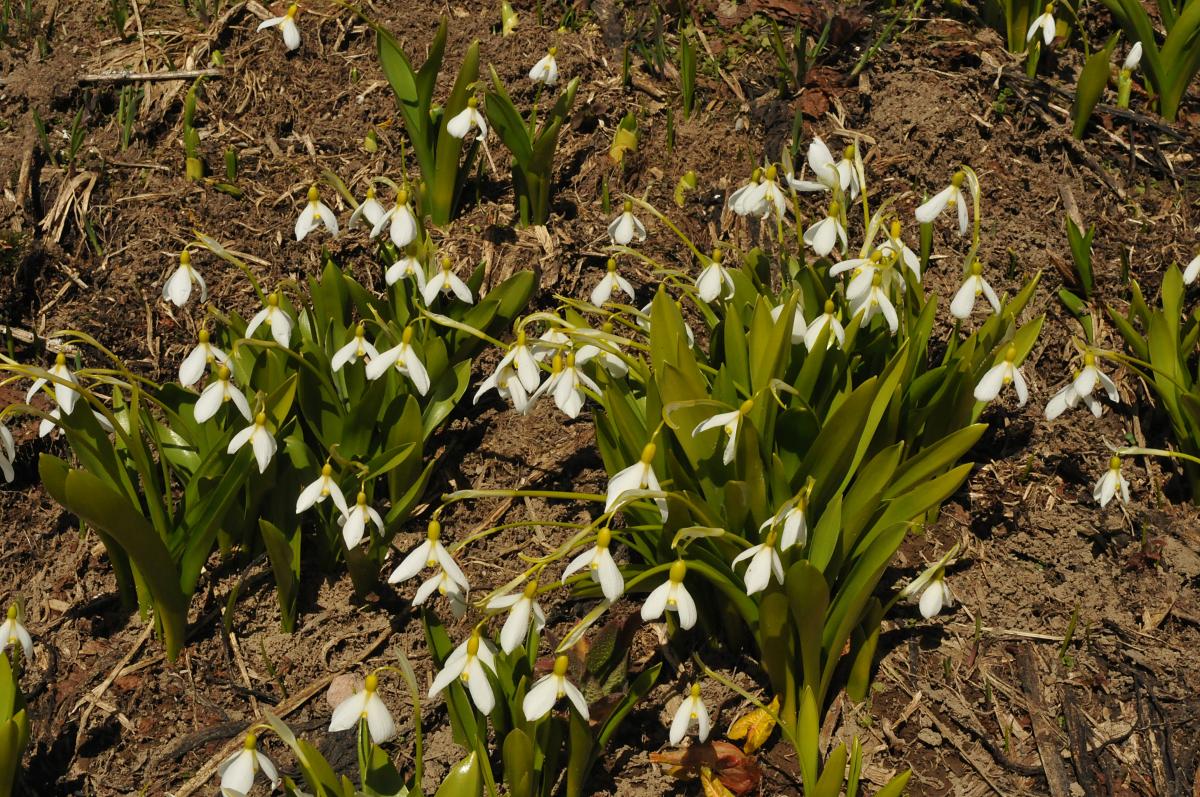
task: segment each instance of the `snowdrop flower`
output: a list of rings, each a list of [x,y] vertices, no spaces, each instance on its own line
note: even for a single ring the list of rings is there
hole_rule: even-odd
[[[452,292],[460,300],[467,304],[473,304],[472,294],[468,287],[451,269],[451,260],[447,257],[442,257],[440,271],[432,279],[428,280],[422,291],[423,300],[427,306],[432,304],[439,294],[448,294]]]
[[[295,20],[300,8],[297,4],[291,4],[284,17],[274,17],[261,22],[256,31],[260,31],[270,27],[279,27],[287,50],[294,51],[300,47],[300,32]]]
[[[469,584],[463,572],[440,541],[441,526],[437,520],[430,520],[427,529],[427,539],[407,555],[388,578],[388,583],[394,584],[401,583],[415,576],[426,567],[440,567],[464,591],[469,591]]]
[[[780,537],[780,550],[786,550],[794,545],[805,546],[807,542],[808,532],[806,515],[807,499],[803,494],[786,502],[772,517],[767,519],[760,527],[760,533],[777,528],[781,523],[783,527]]]
[[[381,744],[396,736],[396,728],[392,717],[386,706],[376,693],[378,686],[378,677],[372,673],[366,677],[363,689],[355,693],[341,702],[334,710],[328,732],[344,731],[357,726],[361,718],[366,720],[371,739],[376,744]]]
[[[48,417],[42,420],[39,425],[39,437],[44,437],[57,429],[61,418],[61,413],[60,408],[56,408],[47,413]],[[91,410],[96,421],[105,432],[112,433],[114,430],[113,424],[102,414],[95,410]]]
[[[370,237],[377,236],[390,219],[389,236],[394,245],[399,249],[404,249],[417,238],[418,230],[418,224],[417,219],[408,201],[408,192],[402,189],[397,194],[395,206],[384,214],[374,225]]]
[[[1187,265],[1183,274],[1183,280],[1185,285],[1189,285],[1193,283],[1200,274],[1200,254],[1197,254]]]
[[[743,418],[751,411],[754,405],[753,399],[747,399],[738,409],[714,415],[698,424],[692,431],[693,438],[711,429],[722,429],[728,438],[723,453],[723,464],[728,465],[733,461],[736,449],[737,434]]]
[[[253,424],[240,431],[233,437],[228,446],[227,453],[232,455],[236,453],[249,442],[261,474],[265,471],[277,449],[277,443],[266,427],[266,414],[261,412],[256,415]]]
[[[966,171],[960,170],[953,175],[950,185],[930,198],[916,209],[915,217],[920,224],[929,224],[948,207],[953,207],[957,209],[960,235],[965,235],[969,225],[968,202],[968,197],[962,190],[963,183],[968,177]]]
[[[761,186],[763,169],[757,167],[753,172],[750,181],[730,194],[726,201],[726,207],[739,216],[764,216],[767,211]]]
[[[343,515],[339,520],[342,530],[343,539],[348,549],[354,549],[361,541],[366,534],[367,522],[374,522],[381,536],[384,532],[384,521],[378,512],[367,504],[367,497],[364,491],[359,491],[357,498],[356,505],[347,512],[343,510]]]
[[[597,394],[601,392],[599,386],[577,368],[576,355],[572,352],[567,355],[565,367],[561,354],[556,354],[553,361],[552,374],[531,396],[530,401],[535,401],[543,395],[548,394],[552,396],[558,408],[572,419],[576,418],[582,409],[585,400],[584,387]]]
[[[264,777],[270,782],[272,791],[280,785],[280,778],[274,765],[266,756],[257,750],[257,736],[251,732],[246,735],[242,749],[229,756],[219,767],[218,771],[221,777],[220,787],[222,794],[234,794],[245,795],[252,789],[256,775],[260,770]]]
[[[829,254],[840,240],[843,251],[847,246],[847,236],[846,231],[840,220],[840,205],[836,200],[830,203],[826,217],[814,223],[803,233],[803,240],[818,256],[823,257]]]
[[[1081,397],[1090,396],[1098,382],[1112,402],[1119,402],[1120,396],[1116,386],[1112,379],[1098,369],[1095,355],[1091,352],[1086,352],[1084,356],[1084,366],[1074,380],[1073,385],[1074,391]]]
[[[13,467],[15,460],[15,446],[13,437],[9,429],[4,424],[0,423],[0,473],[2,473],[5,481],[11,483],[15,478],[15,473]]]
[[[49,370],[49,374],[54,378],[52,386],[56,404],[67,414],[71,414],[80,395],[77,389],[78,383],[66,364],[66,355],[61,352],[56,355],[55,363]],[[26,393],[26,403],[30,403],[41,388],[52,381],[46,378],[37,378]]]
[[[457,647],[447,658],[442,669],[435,678],[429,692],[429,697],[433,698],[457,680],[461,680],[469,693],[472,701],[477,709],[485,715],[490,713],[495,706],[495,697],[485,667],[495,673],[495,658],[489,641],[481,639],[478,626],[468,639]]]
[[[581,365],[593,359],[597,359],[611,377],[622,378],[628,374],[629,369],[628,365],[621,355],[619,346],[610,339],[598,337],[599,343],[591,343],[581,346],[576,353],[576,365]],[[612,322],[605,322],[602,327],[601,334],[608,336],[612,335]]]
[[[835,164],[843,191],[849,193],[849,201],[853,202],[857,197],[860,191],[859,178],[855,162],[856,154],[855,144],[850,144],[844,149],[842,159]]]
[[[877,313],[882,313],[893,336],[898,330],[899,320],[894,306],[882,286],[883,276],[882,272],[876,271],[873,276],[870,286],[867,292],[859,297],[851,307],[852,316],[862,315],[861,324],[865,326]]]
[[[478,110],[478,100],[475,96],[467,100],[467,106],[446,123],[446,133],[457,139],[463,139],[473,127],[478,130],[480,138],[486,138],[488,130],[486,120]]]
[[[550,86],[554,85],[558,78],[558,66],[556,60],[557,47],[550,47],[545,55],[533,66],[528,74],[529,79],[535,83]]]
[[[347,515],[349,511],[343,494],[337,483],[333,478],[331,464],[325,463],[318,478],[304,488],[298,498],[296,505],[296,513],[299,514],[322,502],[327,498],[331,498],[333,503],[342,515]]]
[[[931,565],[901,590],[900,597],[907,598],[919,595],[919,609],[924,619],[930,619],[940,612],[944,606],[952,607],[954,603],[953,596],[944,579],[946,565],[957,555],[958,549],[957,543],[937,562]]]
[[[901,234],[901,226],[899,221],[893,221],[890,227],[887,239],[881,243],[879,250],[883,256],[892,258],[906,267],[912,272],[917,282],[921,282],[920,260],[917,254],[902,241]],[[902,278],[899,285],[905,285]]]
[[[563,581],[582,569],[587,568],[592,579],[600,584],[602,592],[606,600],[613,602],[624,593],[624,579],[609,550],[611,539],[611,531],[607,528],[602,528],[597,535],[595,545],[574,558],[565,569],[562,577]]]
[[[336,216],[332,210],[320,200],[318,188],[313,184],[308,191],[306,207],[299,216],[295,225],[295,235],[297,242],[301,241],[312,231],[323,225],[332,237],[336,237],[339,232]]]
[[[502,362],[485,381],[481,383],[474,397],[473,403],[477,404],[482,395],[489,390],[495,389],[501,398],[511,402],[515,410],[524,415],[533,406],[533,402],[518,373],[511,363]]]
[[[1121,460],[1119,456],[1113,455],[1110,460],[1109,468],[1095,484],[1093,495],[1103,509],[1115,496],[1119,496],[1122,502],[1128,504],[1130,499],[1128,483],[1121,471]]]
[[[823,140],[819,137],[814,137],[807,151],[807,163],[813,174],[814,180],[799,180],[789,177],[789,184],[794,190],[802,192],[811,192],[844,190],[848,187],[848,183],[842,183],[845,176],[835,162],[832,154]]]
[[[280,298],[278,293],[273,293],[267,297],[267,305],[253,317],[246,328],[245,337],[250,339],[259,327],[264,324],[268,327],[274,340],[282,347],[287,348],[289,344],[293,324],[292,320],[280,306]]]
[[[780,585],[784,580],[784,573],[781,560],[774,546],[776,538],[775,531],[770,531],[764,542],[749,548],[733,559],[732,567],[746,560],[751,560],[744,575],[746,589],[748,596],[763,590],[769,585],[772,574]]]
[[[656,447],[654,443],[649,443],[644,447],[640,460],[622,470],[612,477],[607,487],[606,496],[605,513],[612,511],[627,500],[634,500],[633,496],[626,496],[630,491],[646,491],[661,492],[660,484],[652,468]],[[661,519],[665,522],[668,515],[668,507],[665,498],[655,496],[654,500],[660,511]]]
[[[540,632],[544,628],[546,621],[543,610],[535,600],[539,584],[531,579],[520,593],[496,596],[485,605],[488,610],[508,610],[508,616],[504,623],[499,636],[502,650],[506,653],[511,653],[527,639],[531,619],[536,630]]]
[[[548,356],[570,349],[572,342],[571,338],[562,330],[572,328],[569,324],[563,321],[564,327],[551,326],[537,338],[530,348],[535,360],[540,363]]]
[[[1100,417],[1103,410],[1102,404],[1093,391],[1084,396],[1079,395],[1075,388],[1074,381],[1081,373],[1078,369],[1071,380],[1050,399],[1045,408],[1045,416],[1047,420],[1052,420],[1060,415],[1068,409],[1073,408],[1082,400],[1095,417]]]
[[[883,251],[878,249],[870,253],[870,257],[857,257],[840,261],[831,266],[829,270],[829,277],[837,277],[848,272],[852,275],[846,289],[846,297],[852,304],[856,303],[866,296],[870,291],[875,274],[882,270]]]
[[[778,222],[786,216],[789,207],[787,198],[777,182],[778,171],[774,165],[770,165],[763,171],[762,179],[752,200],[747,200],[748,204],[753,204],[754,214],[764,218],[769,215],[773,214]]]
[[[410,255],[406,255],[391,265],[385,272],[385,278],[388,285],[392,285],[402,279],[412,279],[416,284],[418,293],[423,297],[426,286],[425,272],[424,267],[418,259]]]
[[[723,250],[716,249],[707,265],[703,268],[696,280],[695,285],[700,299],[706,303],[712,303],[719,298],[723,300],[733,296],[735,287],[732,277],[723,264]]]
[[[807,326],[803,316],[801,307],[798,302],[793,313],[791,334],[790,336],[791,344],[796,345],[802,342],[807,330]],[[771,313],[772,322],[777,322],[786,306],[786,301],[772,308]]]
[[[347,343],[336,351],[331,360],[331,369],[335,372],[339,371],[348,364],[356,363],[360,357],[369,357],[372,361],[380,355],[374,346],[365,339],[365,327],[361,323],[356,326],[354,337]]]
[[[412,600],[412,606],[421,606],[432,596],[436,593],[447,597],[453,616],[458,620],[465,614],[467,607],[466,594],[462,587],[451,578],[444,569],[439,566],[434,575],[424,581],[418,588]]]
[[[522,704],[522,709],[527,721],[536,722],[548,714],[556,702],[566,696],[582,718],[586,720],[590,719],[586,700],[578,688],[568,681],[566,677],[569,666],[569,661],[566,655],[559,655],[555,661],[553,671],[536,682],[526,695]]]
[[[608,225],[608,233],[613,244],[621,246],[626,246],[636,239],[639,242],[645,241],[647,234],[644,225],[634,216],[632,211],[633,205],[632,201],[627,199],[624,203],[623,212]]]
[[[839,346],[844,345],[844,328],[835,315],[835,306],[832,298],[825,301],[824,313],[816,318],[808,327],[804,337],[804,344],[810,352],[816,344],[822,332],[828,327],[830,331],[827,341],[827,348],[833,346],[835,342]]]
[[[368,186],[366,198],[353,212],[347,224],[348,229],[354,229],[359,222],[365,220],[372,229],[371,238],[375,235],[374,228],[381,224],[382,220],[387,217],[388,213],[377,199],[374,186]]]
[[[1015,346],[1009,346],[1006,351],[1004,360],[988,370],[977,385],[974,391],[974,396],[977,401],[988,402],[994,400],[1005,385],[1013,384],[1018,398],[1018,406],[1024,406],[1028,398],[1028,393],[1025,380],[1020,370],[1014,363],[1017,353]]]
[[[218,363],[227,367],[231,365],[228,356],[222,351],[210,343],[210,335],[206,329],[201,329],[198,335],[198,343],[180,364],[179,373],[179,382],[184,387],[190,387],[202,378],[206,367]]]
[[[999,300],[995,292],[982,276],[982,264],[977,260],[972,263],[970,273],[956,293],[950,305],[951,316],[961,320],[969,318],[973,311],[977,299],[981,294],[985,297],[995,313],[999,313],[1002,309]]]
[[[1049,46],[1053,41],[1056,34],[1056,23],[1053,15],[1054,3],[1046,3],[1043,14],[1034,19],[1027,32],[1026,39],[1027,42],[1032,41],[1040,29],[1045,46]]]
[[[516,341],[497,366],[497,371],[506,366],[513,367],[522,385],[527,393],[531,393],[536,390],[540,383],[541,377],[541,371],[538,363],[540,359],[528,344],[525,331],[521,328],[518,332]],[[568,343],[570,339],[563,335],[563,337]]]
[[[15,647],[19,644],[26,661],[33,661],[33,643],[30,635],[18,618],[18,609],[15,604],[8,607],[6,620],[0,626],[0,651],[5,651],[10,646]]]
[[[601,307],[610,300],[614,290],[619,290],[625,293],[631,301],[635,298],[635,293],[631,284],[617,272],[617,261],[611,257],[607,263],[607,270],[606,274],[593,290],[590,297],[591,303],[597,307]]]
[[[213,417],[225,402],[231,402],[247,421],[253,418],[249,404],[243,394],[231,381],[229,368],[225,365],[221,365],[217,371],[217,378],[208,384],[202,392],[194,407],[194,417],[197,423],[204,423]]]
[[[678,746],[686,735],[692,723],[696,723],[698,741],[702,743],[706,741],[711,729],[709,713],[701,697],[700,684],[692,684],[689,692],[675,712],[669,731],[669,740],[672,745]]]
[[[397,371],[407,376],[421,395],[427,395],[431,384],[428,373],[412,345],[413,329],[409,325],[403,330],[401,343],[380,353],[371,359],[366,368],[366,377],[371,380],[376,380],[394,366]]]
[[[162,296],[165,301],[170,301],[178,307],[183,307],[191,297],[193,282],[200,287],[200,302],[207,301],[207,285],[201,276],[191,265],[190,253],[185,249],[180,254],[178,267],[164,283],[162,292]]]
[[[1137,41],[1132,46],[1123,63],[1122,70],[1126,72],[1133,72],[1138,66],[1142,57],[1143,51],[1143,47],[1141,42]]]
[[[641,609],[642,620],[649,621],[661,618],[666,610],[674,610],[678,615],[680,627],[686,630],[694,627],[698,616],[695,602],[683,583],[687,570],[686,564],[681,558],[671,565],[668,580],[654,589],[647,597]]]

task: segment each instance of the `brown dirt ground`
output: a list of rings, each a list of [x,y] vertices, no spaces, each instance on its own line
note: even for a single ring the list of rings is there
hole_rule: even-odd
[[[533,2],[515,2],[522,24],[510,40],[492,34],[498,3],[371,4],[367,12],[395,31],[409,52],[421,52],[443,11],[451,20],[448,63],[472,40],[513,86],[550,40],[557,40],[562,73],[583,78],[576,121],[564,139],[549,237],[513,228],[512,198],[503,180],[486,181],[479,201],[442,233],[442,245],[462,261],[489,263],[493,280],[519,268],[538,267],[544,294],[585,295],[601,272],[606,219],[599,202],[601,180],[667,208],[677,175],[692,168],[701,176],[684,228],[707,248],[716,241],[720,195],[786,141],[797,102],[810,114],[805,131],[844,144],[847,129],[862,135],[875,190],[898,199],[903,216],[962,161],[979,171],[984,184],[984,260],[998,289],[1011,292],[1035,269],[1045,272],[1032,312],[1048,314],[1044,335],[1024,368],[1034,399],[1022,410],[1009,401],[988,410],[991,430],[973,456],[981,465],[926,532],[907,542],[892,574],[899,583],[958,540],[966,547],[951,577],[959,606],[929,623],[908,606],[888,621],[877,685],[866,706],[836,705],[826,737],[864,739],[871,782],[911,766],[913,795],[1049,794],[1030,719],[1085,795],[1190,795],[1198,787],[1200,692],[1200,517],[1167,464],[1127,464],[1135,498],[1128,508],[1097,509],[1089,492],[1112,444],[1130,435],[1162,446],[1165,434],[1135,377],[1118,375],[1124,402],[1096,422],[1076,413],[1047,424],[1040,409],[1066,377],[1075,325],[1053,297],[1071,263],[1061,222],[1065,188],[1097,232],[1099,299],[1121,303],[1120,253],[1152,295],[1165,264],[1189,260],[1195,244],[1194,101],[1173,136],[1145,124],[1137,125],[1138,161],[1130,168],[1125,125],[1105,118],[1081,149],[1066,141],[1062,98],[1029,89],[994,35],[968,16],[923,18],[882,51],[851,86],[842,77],[884,24],[886,12],[869,6],[848,10],[785,0],[705,4],[708,46],[726,68],[701,78],[703,110],[688,122],[675,116],[675,148],[666,148],[666,107],[675,102],[675,81],[635,60],[635,87],[621,88],[622,41],[646,10],[608,0],[576,3],[577,28],[554,33],[558,18],[537,25]],[[254,2],[227,6],[207,25],[174,3],[142,4],[126,25],[128,42],[116,36],[104,1],[35,5],[49,54],[41,57],[29,30],[0,46],[1,322],[40,334],[73,327],[92,333],[153,378],[171,372],[204,317],[192,307],[178,313],[158,299],[162,279],[194,228],[234,244],[270,284],[315,273],[319,248],[290,241],[291,222],[307,186],[328,168],[360,192],[366,178],[402,168],[392,97],[375,62],[370,32],[350,13],[330,3],[305,7],[302,50],[285,56],[275,33],[253,33],[264,10]],[[193,609],[194,636],[177,663],[167,665],[139,619],[120,610],[102,549],[36,485],[36,454],[64,447],[19,427],[18,480],[1,493],[0,605],[23,596],[38,650],[26,684],[34,726],[24,786],[33,795],[172,794],[257,712],[338,673],[359,674],[404,652],[428,678],[429,658],[403,591],[356,600],[346,577],[310,576],[297,634],[281,634],[264,562],[257,562],[233,618],[234,643],[221,637],[219,611],[236,577],[217,566]],[[600,490],[604,478],[586,419],[569,423],[544,404],[524,419],[495,406],[462,409],[437,441],[443,464],[433,490],[530,484]],[[78,75],[111,69],[204,66],[218,47],[229,65],[227,78],[207,82],[199,114],[210,167],[230,145],[240,152],[242,201],[184,181],[180,151],[183,83],[150,84],[129,150],[119,149],[114,88],[78,86]],[[673,782],[648,762],[688,674],[667,678],[632,716],[592,780],[595,795],[697,794],[699,785]],[[820,22],[833,10],[837,44],[798,100],[778,97],[757,34],[742,26],[753,12]],[[556,544],[556,530],[538,526],[498,535],[474,551],[468,567],[500,584],[520,568],[519,551]],[[503,506],[487,501],[456,506],[445,525],[464,532],[491,522],[575,518],[583,509],[532,499]],[[32,111],[47,119],[55,147],[80,106],[86,132],[73,175],[48,163],[32,131]],[[322,692],[287,718],[337,762],[353,762],[349,739],[324,734],[329,708]],[[429,702],[428,788],[458,759],[439,700]],[[243,278],[205,257],[212,305],[245,310],[254,299]],[[605,159],[614,126],[629,109],[638,109],[643,144],[622,170]],[[777,742],[764,753],[765,794],[799,794],[789,746]],[[377,266],[361,236],[342,236],[330,249],[376,284]],[[644,251],[668,265],[690,265],[676,239],[654,225]],[[930,271],[929,289],[947,297],[959,277],[953,256]],[[734,694],[710,688],[720,730],[742,709]],[[587,608],[566,600],[549,607],[552,629],[564,629]],[[1052,82],[1072,83],[1078,50],[1049,65]],[[1022,689],[1021,660],[1040,676],[1041,693],[1033,704]],[[734,661],[728,673],[753,689],[746,662]],[[371,125],[381,133],[377,155],[360,145]],[[960,252],[958,239],[939,233],[938,253]],[[396,544],[403,550],[419,537],[420,516]],[[407,735],[391,748],[400,767],[408,763]],[[653,653],[654,636],[646,629],[637,647]],[[86,217],[100,250],[81,231]]]

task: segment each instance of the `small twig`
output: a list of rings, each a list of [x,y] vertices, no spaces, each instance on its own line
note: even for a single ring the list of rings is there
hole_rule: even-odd
[[[76,703],[74,709],[78,709],[83,704],[87,704],[80,718],[75,743],[75,750],[79,749],[87,728],[87,722],[92,711],[103,695],[119,674],[138,652],[148,639],[154,627],[153,622],[147,622],[134,644],[126,654],[110,672],[104,680]]]
[[[1036,745],[1051,795],[1055,797],[1069,797],[1071,782],[1060,754],[1060,744],[1055,730],[1045,715],[1045,705],[1041,680],[1034,657],[1032,646],[1028,643],[1023,643],[1017,648],[1016,657]]]
[[[128,70],[113,72],[83,74],[78,80],[80,84],[109,83],[120,85],[130,83],[193,80],[199,77],[223,78],[226,74],[224,70],[216,68],[171,70],[156,72],[136,72]]]

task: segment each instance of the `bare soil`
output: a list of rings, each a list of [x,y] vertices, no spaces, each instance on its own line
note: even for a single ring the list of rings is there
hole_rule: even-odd
[[[723,195],[787,144],[796,107],[805,109],[803,141],[818,133],[839,146],[861,135],[874,191],[896,199],[902,219],[963,162],[981,174],[984,200],[982,258],[998,291],[1011,293],[1036,270],[1044,275],[1030,314],[1047,314],[1043,335],[1024,368],[1034,400],[1021,409],[1009,398],[988,409],[989,432],[971,456],[979,465],[936,522],[908,541],[884,584],[901,583],[958,541],[965,552],[950,575],[957,606],[929,623],[908,605],[888,619],[876,687],[865,705],[835,704],[826,739],[862,738],[871,783],[911,767],[911,795],[1054,795],[1037,743],[1068,772],[1072,795],[1200,795],[1200,515],[1169,463],[1128,462],[1133,503],[1100,510],[1090,493],[1112,446],[1131,439],[1166,447],[1167,431],[1133,374],[1116,373],[1123,400],[1097,420],[1076,413],[1045,422],[1043,404],[1068,378],[1078,327],[1054,297],[1070,273],[1063,201],[1096,226],[1098,301],[1124,307],[1121,259],[1152,296],[1168,263],[1189,261],[1196,245],[1195,98],[1176,127],[1101,117],[1082,146],[1070,143],[1065,101],[1045,86],[1072,88],[1080,59],[1077,42],[1031,85],[996,36],[968,12],[929,7],[852,80],[850,70],[893,13],[880,3],[846,8],[799,0],[697,3],[709,52],[723,68],[702,70],[699,113],[683,119],[672,66],[660,74],[634,50],[632,87],[621,82],[624,46],[649,9],[612,0],[577,0],[564,30],[558,3],[539,24],[534,1],[514,2],[521,24],[509,39],[497,36],[498,2],[373,3],[363,10],[393,31],[410,53],[423,53],[443,12],[450,18],[449,65],[472,39],[522,101],[532,100],[523,73],[554,42],[563,75],[583,77],[576,117],[561,144],[553,218],[545,231],[517,229],[501,146],[492,144],[502,177],[487,176],[462,217],[437,235],[459,262],[486,262],[493,282],[522,267],[538,269],[545,307],[559,294],[585,298],[603,271],[606,217],[600,187],[641,196],[670,213],[703,249],[718,242]],[[161,282],[196,229],[236,247],[267,284],[293,284],[318,271],[320,247],[292,241],[291,228],[307,187],[330,169],[361,195],[366,178],[416,167],[401,160],[402,129],[367,26],[334,3],[304,6],[302,49],[286,55],[275,32],[254,33],[267,10],[252,1],[223,6],[206,22],[167,2],[133,4],[121,39],[104,0],[36,6],[33,30],[18,24],[0,50],[0,322],[39,339],[65,327],[88,331],[151,378],[168,378],[206,316],[193,305],[180,312],[160,299]],[[51,501],[37,483],[36,457],[65,447],[20,421],[17,480],[0,491],[0,606],[22,596],[38,646],[25,684],[34,728],[22,786],[29,795],[172,794],[224,748],[259,711],[313,691],[286,719],[337,763],[354,765],[350,735],[327,735],[327,682],[408,656],[427,679],[431,662],[406,589],[356,599],[347,576],[311,570],[297,632],[281,633],[265,560],[253,565],[225,637],[219,612],[237,577],[216,561],[193,608],[194,631],[178,662],[167,663],[141,618],[122,609],[101,545]],[[602,491],[605,479],[586,416],[572,423],[544,403],[530,416],[464,403],[436,442],[441,464],[428,500],[449,489],[527,486]],[[180,118],[187,82],[149,83],[129,149],[121,150],[113,83],[79,83],[85,73],[206,67],[219,48],[226,75],[205,82],[198,113],[207,162],[217,172],[227,147],[239,150],[241,200],[184,179]],[[666,722],[689,677],[670,674],[632,716],[591,781],[594,795],[699,794],[699,783],[674,781],[648,760],[666,745]],[[799,96],[780,96],[760,20],[820,28],[832,14],[833,42]],[[563,539],[555,528],[535,525],[488,538],[464,563],[485,588],[502,583],[520,568],[519,554],[548,550]],[[445,520],[458,535],[502,521],[577,519],[584,507],[533,499],[460,503]],[[426,702],[428,790],[459,757],[439,699]],[[243,277],[212,258],[204,260],[212,307],[246,310],[255,299]],[[791,748],[775,739],[761,755],[765,794],[800,794]],[[383,276],[363,235],[347,235],[327,244],[334,257],[375,286]],[[631,109],[638,114],[642,144],[622,168],[606,156],[615,125]],[[83,144],[71,169],[50,160],[35,131],[34,114],[46,121],[51,149],[62,149],[80,107]],[[667,266],[691,267],[690,256],[668,230],[653,225],[644,252]],[[948,299],[960,279],[954,254],[929,272],[927,289]],[[564,597],[549,609],[551,633],[560,633],[590,607]],[[738,696],[712,687],[718,736],[744,707]],[[683,213],[670,204],[674,183],[689,168],[700,180]],[[726,672],[749,689],[759,689],[752,661],[730,660]],[[635,644],[644,661],[660,654],[654,628],[646,627]],[[936,253],[962,253],[964,244],[939,224]],[[389,749],[403,772],[411,756],[407,729]],[[414,545],[425,522],[420,511],[396,548]],[[1101,316],[1099,346],[1120,346]],[[653,277],[641,272],[639,300],[651,297]],[[25,386],[4,387],[3,403],[19,401]],[[378,131],[378,153],[361,146],[369,129]],[[18,357],[44,356],[16,339]],[[398,683],[391,700],[398,716],[405,706]],[[281,749],[269,748],[287,771],[293,766]]]

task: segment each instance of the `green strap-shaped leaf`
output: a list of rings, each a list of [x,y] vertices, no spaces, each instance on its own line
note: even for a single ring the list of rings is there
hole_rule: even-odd
[[[1107,85],[1110,72],[1110,62],[1113,51],[1118,40],[1118,34],[1113,34],[1106,45],[1092,53],[1086,61],[1081,71],[1071,112],[1073,120],[1073,137],[1081,141],[1093,110],[1100,100]],[[1090,292],[1090,269],[1084,284],[1085,295]]]

